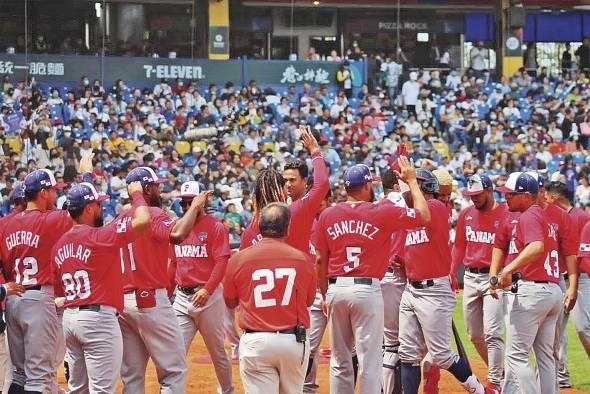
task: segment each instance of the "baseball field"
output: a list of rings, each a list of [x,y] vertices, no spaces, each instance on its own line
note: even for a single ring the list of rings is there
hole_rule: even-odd
[[[198,335],[191,348],[189,355],[189,375],[186,393],[191,394],[215,394],[216,379],[212,365],[201,337]],[[572,325],[568,323],[569,343],[568,347],[569,353],[569,368],[572,382],[576,388],[562,390],[561,392],[567,394],[573,394],[590,393],[590,362],[579,342]],[[458,301],[454,316],[457,327],[462,336],[463,343],[470,357],[471,364],[480,379],[485,379],[487,369],[467,337],[462,315],[461,302],[461,297],[458,297]],[[440,394],[461,394],[465,392],[449,373],[445,371],[441,373]],[[151,362],[147,371],[146,387],[146,394],[152,394],[159,393],[155,371]],[[321,388],[319,393],[328,393],[328,359],[322,359],[318,374]],[[237,361],[233,361],[233,376],[237,393],[244,393],[239,378],[239,370]],[[321,348],[328,348],[328,339],[325,335]],[[65,381],[61,372],[60,381],[65,388]]]

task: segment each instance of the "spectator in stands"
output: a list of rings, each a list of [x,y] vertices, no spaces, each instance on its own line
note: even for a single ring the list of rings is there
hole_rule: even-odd
[[[578,65],[578,69],[586,71],[590,68],[590,37],[584,37],[581,46],[577,49],[575,53],[576,59]]]
[[[353,84],[354,76],[352,72],[349,67],[350,67],[350,63],[348,61],[344,61],[341,65],[340,69],[337,72],[336,77],[338,84],[339,88],[344,91],[347,99],[352,99]]]
[[[483,41],[478,41],[476,45],[470,51],[470,66],[473,70],[476,77],[480,77],[483,75],[483,71],[487,68],[487,63],[486,63],[489,59],[489,50],[484,47]]]
[[[409,80],[402,85],[402,89],[401,94],[403,107],[410,113],[416,114],[416,105],[418,101],[418,97],[420,92],[420,85],[417,80],[419,75],[415,72],[411,72],[409,75]]]

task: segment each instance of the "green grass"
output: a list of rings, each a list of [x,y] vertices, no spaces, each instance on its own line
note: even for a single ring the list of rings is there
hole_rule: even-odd
[[[575,388],[585,391],[590,392],[590,361],[587,356],[570,321],[567,326],[568,332],[568,366],[572,382]],[[454,313],[454,320],[469,358],[476,358],[481,360],[474,347],[468,338],[462,311],[462,296],[457,296],[457,304]]]

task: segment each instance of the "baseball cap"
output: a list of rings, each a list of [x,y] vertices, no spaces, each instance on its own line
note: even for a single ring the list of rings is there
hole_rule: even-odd
[[[82,183],[74,185],[70,190],[67,195],[67,207],[81,208],[91,203],[97,202],[101,202],[109,199],[109,197],[105,195],[99,195],[97,191],[94,186],[90,183],[86,182],[82,182]]]
[[[199,182],[195,181],[190,181],[186,182],[181,185],[180,196],[182,198],[184,197],[191,198],[196,196],[205,190],[204,185]]]
[[[520,172],[514,172],[509,175],[505,185],[496,189],[499,193],[537,193],[539,188],[539,183],[534,177],[529,174]]]
[[[25,187],[24,182],[20,181],[16,181],[13,187],[12,200],[14,201],[18,199],[21,199],[25,197]]]
[[[165,181],[161,180],[153,169],[149,167],[138,167],[129,172],[126,178],[126,182],[128,185],[134,182],[139,181],[143,187],[150,184],[159,184]]]
[[[346,188],[363,186],[370,182],[375,181],[380,179],[374,176],[371,172],[370,168],[366,165],[362,164],[358,164],[353,166],[346,170],[342,178]]]
[[[47,169],[39,169],[32,172],[25,177],[24,183],[24,187],[26,192],[37,192],[42,190],[47,189],[53,188],[60,189],[67,185],[63,182],[57,182],[54,175],[52,171]]]
[[[492,188],[493,190],[493,183],[490,178],[486,175],[481,174],[477,174],[469,177],[467,181],[467,189],[463,191],[463,195],[470,196],[477,195],[481,193],[487,189]]]
[[[541,188],[545,186],[544,181],[545,181],[543,176],[539,173],[535,171],[528,171],[525,173],[533,177],[538,183],[538,187]]]

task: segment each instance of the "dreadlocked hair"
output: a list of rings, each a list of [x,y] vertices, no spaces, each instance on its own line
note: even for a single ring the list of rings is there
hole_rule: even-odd
[[[257,225],[259,219],[260,213],[264,207],[273,202],[285,202],[285,197],[283,191],[285,181],[282,175],[279,171],[270,168],[261,170],[257,176],[253,194],[253,223]]]

